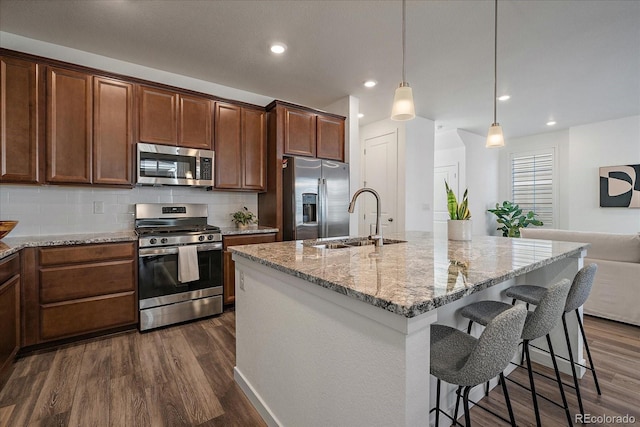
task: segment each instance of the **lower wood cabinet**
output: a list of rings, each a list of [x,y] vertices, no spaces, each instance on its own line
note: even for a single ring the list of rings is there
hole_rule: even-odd
[[[250,234],[223,236],[223,265],[224,287],[224,304],[231,304],[235,302],[235,264],[232,258],[232,253],[227,249],[232,246],[266,243],[271,243],[276,241],[276,233],[264,233],[262,234]]]
[[[19,255],[15,254],[4,259],[0,260],[0,386],[2,385],[4,376],[8,371],[20,346],[20,264]]]
[[[32,283],[26,286],[24,299],[26,312],[24,319],[25,336],[24,345],[27,346],[104,331],[116,328],[135,325],[138,321],[137,296],[137,259],[135,242],[35,248],[31,254],[27,253],[27,259],[32,258],[36,267]]]

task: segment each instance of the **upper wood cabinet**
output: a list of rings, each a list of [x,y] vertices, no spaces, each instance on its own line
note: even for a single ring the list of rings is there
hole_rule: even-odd
[[[47,159],[47,181],[61,183],[91,183],[92,176],[91,169],[92,113],[92,76],[82,73],[65,69],[50,67],[47,71],[47,133],[46,137]]]
[[[343,119],[336,118],[329,116],[318,115],[316,124],[317,128],[317,144],[316,157],[320,158],[340,161],[344,162],[345,122]]]
[[[212,149],[212,113],[212,101],[206,98],[192,96],[146,86],[139,86],[139,141],[201,149]]]
[[[222,103],[215,103],[215,170],[216,175],[215,187],[219,189],[250,190],[260,191],[265,189],[266,179],[266,151],[265,114],[263,110],[247,108],[232,104]]]
[[[40,68],[36,63],[12,58],[0,57],[0,182],[37,183],[41,177],[40,170],[44,163],[40,155],[41,145],[39,120],[41,115],[40,109],[42,104],[41,81]]]
[[[344,148],[345,144],[344,127],[344,118],[300,109],[286,105],[283,109],[284,117],[284,141],[283,154],[288,155],[297,155],[344,161]]]
[[[133,84],[107,78],[94,77],[93,118],[93,183],[97,184],[120,185],[132,185],[133,155]]]
[[[284,123],[284,154],[297,155],[316,157],[316,114],[306,111],[285,107],[284,114],[285,114]]]

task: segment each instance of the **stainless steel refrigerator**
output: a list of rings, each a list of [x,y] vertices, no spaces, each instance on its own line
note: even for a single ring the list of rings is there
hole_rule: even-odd
[[[349,164],[335,161],[300,157],[284,157],[283,174],[283,240],[302,240],[329,237],[349,236]]]

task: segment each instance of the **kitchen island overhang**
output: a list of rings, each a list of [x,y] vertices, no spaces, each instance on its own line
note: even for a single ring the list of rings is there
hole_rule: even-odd
[[[476,236],[472,242],[454,242],[417,232],[394,236],[408,242],[387,246],[328,249],[301,242],[289,242],[233,248],[236,267],[236,359],[235,378],[269,425],[427,425],[433,401],[429,371],[430,325],[436,321],[462,328],[467,324],[455,313],[464,305],[481,299],[502,299],[503,290],[515,284],[549,284],[566,277],[572,278],[581,266],[587,244]],[[445,408],[454,400],[448,389],[442,402]],[[580,340],[575,329],[576,344]]]

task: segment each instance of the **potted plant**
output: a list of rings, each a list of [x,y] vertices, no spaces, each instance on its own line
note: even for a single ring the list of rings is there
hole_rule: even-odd
[[[472,232],[472,227],[471,214],[468,207],[468,189],[466,189],[463,195],[462,201],[458,203],[456,196],[445,180],[445,186],[447,194],[447,206],[449,215],[448,226],[448,239],[453,240],[458,240],[467,241],[471,240]]]
[[[502,205],[497,203],[495,209],[490,209],[487,211],[497,215],[497,224],[502,224],[502,226],[496,229],[502,231],[504,237],[520,237],[520,229],[531,225],[538,226],[542,226],[543,222],[535,218],[536,212],[530,211],[524,214],[518,204],[514,204],[509,201],[504,201]]]
[[[232,220],[236,225],[236,226],[240,228],[244,228],[254,223],[257,223],[258,219],[256,215],[253,212],[249,211],[247,207],[243,207],[243,209],[237,211],[231,214]]]

